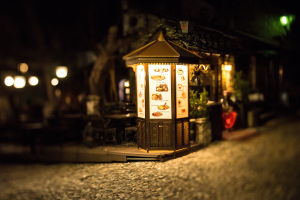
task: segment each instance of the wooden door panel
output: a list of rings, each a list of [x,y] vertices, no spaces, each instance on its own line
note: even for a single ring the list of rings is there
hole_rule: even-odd
[[[159,128],[158,123],[152,122],[150,122],[150,146],[153,147],[158,147],[159,145]]]

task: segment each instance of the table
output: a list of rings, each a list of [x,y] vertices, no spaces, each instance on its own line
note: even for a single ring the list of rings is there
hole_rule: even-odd
[[[108,115],[104,115],[104,119],[112,119],[116,120],[117,124],[118,124],[116,128],[116,132],[117,136],[116,138],[117,140],[117,144],[120,145],[121,143],[120,133],[122,133],[122,138],[125,138],[125,130],[126,124],[125,126],[124,122],[129,119],[135,118],[137,117],[136,113],[128,113],[126,114],[118,114]]]
[[[30,143],[30,148],[31,154],[36,154],[36,147],[37,131],[42,129],[44,128],[44,124],[41,122],[24,122],[19,124],[19,129],[22,130],[26,131],[27,135],[25,135],[25,137],[29,137]]]
[[[61,116],[62,118],[71,119],[76,119],[81,118],[84,116],[81,114],[62,114]]]

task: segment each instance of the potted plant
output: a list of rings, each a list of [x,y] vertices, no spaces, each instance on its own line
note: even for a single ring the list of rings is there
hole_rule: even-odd
[[[235,95],[238,100],[243,102],[246,103],[248,102],[248,95],[250,91],[249,82],[249,81],[243,78],[243,72],[241,71],[237,72],[236,72],[232,80],[234,89],[235,91]]]
[[[191,138],[195,138],[195,142],[198,144],[203,144],[205,147],[211,140],[211,125],[208,119],[209,109],[207,108],[209,108],[207,104],[209,99],[208,96],[208,92],[203,87],[203,92],[198,95],[198,91],[190,90],[190,111],[191,123],[195,122],[194,131],[192,129],[192,133],[194,133]]]

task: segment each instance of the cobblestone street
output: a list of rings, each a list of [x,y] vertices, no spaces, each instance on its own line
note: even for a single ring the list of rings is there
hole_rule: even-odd
[[[0,164],[0,199],[132,199],[230,199],[300,199],[300,126],[299,119],[288,117],[283,120],[275,119],[262,128],[261,132],[258,136],[242,141],[223,141],[215,142],[205,148],[186,156],[165,162],[141,162],[89,164]]]

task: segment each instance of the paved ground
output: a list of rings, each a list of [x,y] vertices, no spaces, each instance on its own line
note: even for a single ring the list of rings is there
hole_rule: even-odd
[[[138,162],[103,164],[0,164],[0,199],[189,199],[226,199],[230,200],[237,199],[271,199],[300,199],[300,121],[287,116],[284,120],[273,120],[264,127],[259,135],[245,141],[226,141],[216,142],[204,149],[180,158],[162,163],[158,162]]]

